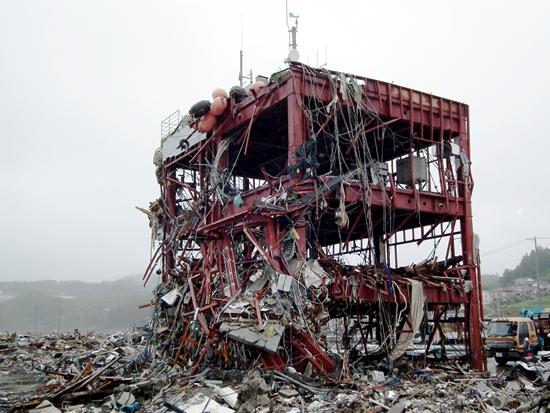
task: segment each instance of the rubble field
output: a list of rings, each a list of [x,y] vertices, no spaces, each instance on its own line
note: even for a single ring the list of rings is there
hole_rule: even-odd
[[[83,412],[105,413],[109,412],[244,413],[358,412],[500,412],[545,412],[550,410],[550,389],[548,385],[548,368],[540,361],[509,363],[506,367],[483,373],[474,371],[459,361],[437,362],[419,358],[401,358],[390,365],[383,361],[374,363],[362,358],[353,364],[345,379],[336,380],[306,372],[298,373],[290,366],[284,371],[268,371],[255,368],[244,370],[226,370],[212,365],[190,376],[193,366],[174,365],[148,342],[152,329],[146,327],[111,335],[95,334],[53,334],[20,338],[12,334],[0,337],[0,412],[27,411],[33,413]]]

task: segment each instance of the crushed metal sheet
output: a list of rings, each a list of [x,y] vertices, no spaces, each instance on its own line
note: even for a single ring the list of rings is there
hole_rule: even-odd
[[[272,322],[269,322],[264,325],[263,331],[259,331],[257,327],[244,324],[225,322],[220,325],[220,332],[227,333],[228,337],[232,339],[272,353],[276,353],[284,331],[284,326],[280,324]]]

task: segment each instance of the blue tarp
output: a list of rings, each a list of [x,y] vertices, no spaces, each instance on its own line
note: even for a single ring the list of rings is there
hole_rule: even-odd
[[[550,311],[550,309],[542,307],[533,307],[531,308],[526,308],[522,309],[520,314],[524,317],[526,317],[530,318],[538,314]]]

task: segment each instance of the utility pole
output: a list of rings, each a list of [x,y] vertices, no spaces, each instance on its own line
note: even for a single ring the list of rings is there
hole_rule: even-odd
[[[535,266],[537,281],[537,302],[540,308],[541,303],[540,298],[540,273],[538,255],[538,247],[537,240],[544,239],[550,239],[550,237],[538,237],[534,236],[531,238],[527,238],[528,241],[534,241],[535,253]]]
[[[38,307],[36,304],[34,307],[34,329],[35,335],[37,335],[38,315]]]
[[[61,301],[58,308],[58,334],[61,334],[61,317],[62,313],[61,308]]]

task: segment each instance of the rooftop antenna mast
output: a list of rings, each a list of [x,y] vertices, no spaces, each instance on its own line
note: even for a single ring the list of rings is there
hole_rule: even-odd
[[[288,0],[286,2],[286,23],[289,35],[289,52],[286,62],[294,62],[299,61],[300,56],[297,47],[297,40],[296,40],[298,28],[298,20],[299,16],[288,12]],[[289,26],[289,17],[294,18],[295,20],[293,28]]]
[[[252,81],[253,76],[251,68],[249,74],[250,75],[246,76],[243,73],[243,21],[243,14],[241,11],[241,44],[239,62],[239,83],[242,88],[244,84],[244,80],[249,80],[251,83]]]

